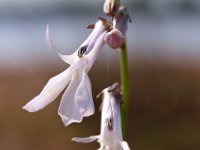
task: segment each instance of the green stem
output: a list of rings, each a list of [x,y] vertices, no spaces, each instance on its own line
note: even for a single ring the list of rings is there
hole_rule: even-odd
[[[129,91],[128,84],[128,66],[127,51],[126,42],[121,46],[120,50],[121,50],[120,58],[120,62],[121,78],[121,82],[123,97],[123,102],[121,110],[122,118],[122,128],[123,136],[125,136],[126,132],[127,122],[128,106],[128,97],[129,93],[128,89]]]

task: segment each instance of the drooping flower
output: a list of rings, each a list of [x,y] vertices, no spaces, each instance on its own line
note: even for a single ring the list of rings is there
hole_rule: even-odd
[[[71,139],[74,141],[84,143],[92,142],[96,140],[100,143],[100,147],[99,150],[130,150],[130,149],[127,142],[125,141],[123,141],[121,128],[121,124],[120,105],[121,101],[119,100],[122,100],[119,88],[119,84],[116,83],[112,85],[112,86],[105,89],[100,93],[100,96],[103,95],[102,109],[101,116],[101,128],[100,135],[97,135],[84,138],[80,138],[76,137]]]
[[[62,97],[58,112],[65,126],[67,126],[74,122],[80,123],[84,117],[91,116],[94,112],[94,107],[91,89],[91,83],[89,78],[87,74],[96,60],[98,54],[101,50],[104,44],[104,38],[107,31],[104,21],[100,20],[95,24],[95,27],[93,31],[83,44],[71,55],[63,55],[57,52],[51,42],[49,32],[49,27],[47,26],[46,36],[49,46],[54,49],[64,62],[70,64],[70,67],[66,69],[66,70],[50,79],[43,89],[40,94],[27,103],[23,108],[29,112],[34,112],[38,111],[42,109],[50,103],[54,101],[59,94],[66,88],[66,89]]]
[[[127,8],[124,6],[120,6],[115,15],[113,18],[113,29],[109,32],[107,34],[105,38],[106,43],[112,48],[114,49],[118,48],[124,44],[126,32],[127,30],[127,25],[128,19],[130,22],[130,19]]]

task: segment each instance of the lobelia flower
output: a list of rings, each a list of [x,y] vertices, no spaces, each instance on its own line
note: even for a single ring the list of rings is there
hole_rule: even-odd
[[[92,136],[84,138],[80,138],[76,137],[71,139],[74,141],[84,143],[92,142],[96,140],[100,143],[100,147],[99,150],[130,150],[130,149],[127,142],[122,139],[121,123],[120,106],[121,101],[119,100],[122,100],[122,97],[120,93],[119,85],[120,84],[116,83],[112,85],[112,86],[105,89],[96,97],[98,97],[103,95],[102,109],[101,118],[101,130],[100,135]]]
[[[124,6],[120,6],[118,10],[113,18],[113,29],[109,32],[107,34],[105,38],[106,43],[112,48],[114,49],[118,48],[124,44],[126,31],[127,31],[127,22],[128,20],[131,21],[126,7]]]
[[[47,25],[46,36],[47,40],[50,47],[55,50],[62,60],[71,65],[66,70],[50,79],[43,89],[40,94],[27,103],[23,108],[29,112],[34,112],[38,111],[42,109],[50,103],[54,101],[59,94],[66,88],[66,89],[63,95],[59,106],[58,113],[62,120],[65,126],[67,126],[74,122],[80,123],[84,117],[91,116],[94,112],[94,107],[91,89],[91,83],[89,78],[87,74],[91,68],[96,59],[98,54],[101,50],[104,44],[104,38],[106,33],[107,28],[105,20],[100,20],[95,24],[94,29],[90,35],[86,40],[73,54],[69,55],[65,55],[58,53],[52,44],[50,39],[49,28]]]

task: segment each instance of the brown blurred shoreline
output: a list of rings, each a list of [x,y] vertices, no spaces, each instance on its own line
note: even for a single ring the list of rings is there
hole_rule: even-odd
[[[179,149],[186,150],[195,150],[200,148],[199,140],[200,138],[200,115],[199,108],[200,104],[199,100],[200,96],[200,68],[194,65],[184,65],[144,60],[137,59],[132,60],[129,66],[130,90],[130,101],[129,118],[127,140],[134,149],[141,150],[175,150]],[[0,77],[0,149],[12,150],[13,149],[47,149],[51,150],[58,149],[81,149],[94,149],[98,147],[98,144],[80,144],[71,142],[70,138],[74,136],[87,136],[99,133],[99,114],[98,109],[96,114],[90,118],[86,118],[82,124],[75,124],[65,129],[57,114],[57,108],[59,104],[60,96],[58,99],[43,110],[33,114],[27,113],[20,108],[28,101],[39,93],[50,77],[55,75],[68,67],[58,64],[48,65],[32,66],[29,69],[33,67],[32,71],[27,71],[25,67],[23,72],[10,71],[6,70],[1,70]],[[93,86],[93,97],[107,85],[119,80],[118,69],[117,64],[109,63],[109,80],[106,74],[106,68],[102,64],[99,58],[89,75]],[[94,97],[97,110],[100,103]],[[94,121],[96,125],[94,127]]]

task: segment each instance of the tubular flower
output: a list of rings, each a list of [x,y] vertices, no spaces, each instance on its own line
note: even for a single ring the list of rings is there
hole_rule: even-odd
[[[66,88],[66,89],[62,97],[58,111],[58,113],[62,120],[65,126],[67,126],[74,122],[80,123],[84,117],[91,116],[94,112],[94,107],[91,88],[91,83],[89,78],[87,74],[96,60],[98,54],[101,50],[104,44],[104,39],[106,32],[107,32],[103,21],[101,20],[96,23],[93,31],[83,44],[79,47],[77,51],[70,55],[65,55],[61,54],[56,51],[63,61],[71,65],[68,69],[50,79],[43,89],[40,94],[27,103],[23,108],[29,112],[34,112],[38,111],[42,109],[50,103],[54,101],[59,94]],[[48,25],[47,27],[46,36],[48,43],[51,48],[55,50],[54,46],[52,44],[50,38]]]
[[[101,130],[100,135],[92,136],[84,138],[76,138],[78,137],[72,138],[73,141],[85,143],[91,142],[96,140],[100,143],[100,147],[99,150],[130,150],[130,149],[127,142],[122,139],[121,123],[120,106],[120,99],[122,99],[119,91],[119,84],[116,83],[112,85],[112,86],[105,89],[100,93],[100,96],[103,95],[102,109],[101,118]]]
[[[126,7],[124,6],[120,6],[117,12],[113,18],[113,29],[109,32],[107,34],[105,38],[106,43],[112,48],[114,49],[118,48],[124,44],[126,31],[127,31],[127,22],[128,20],[131,21]]]

